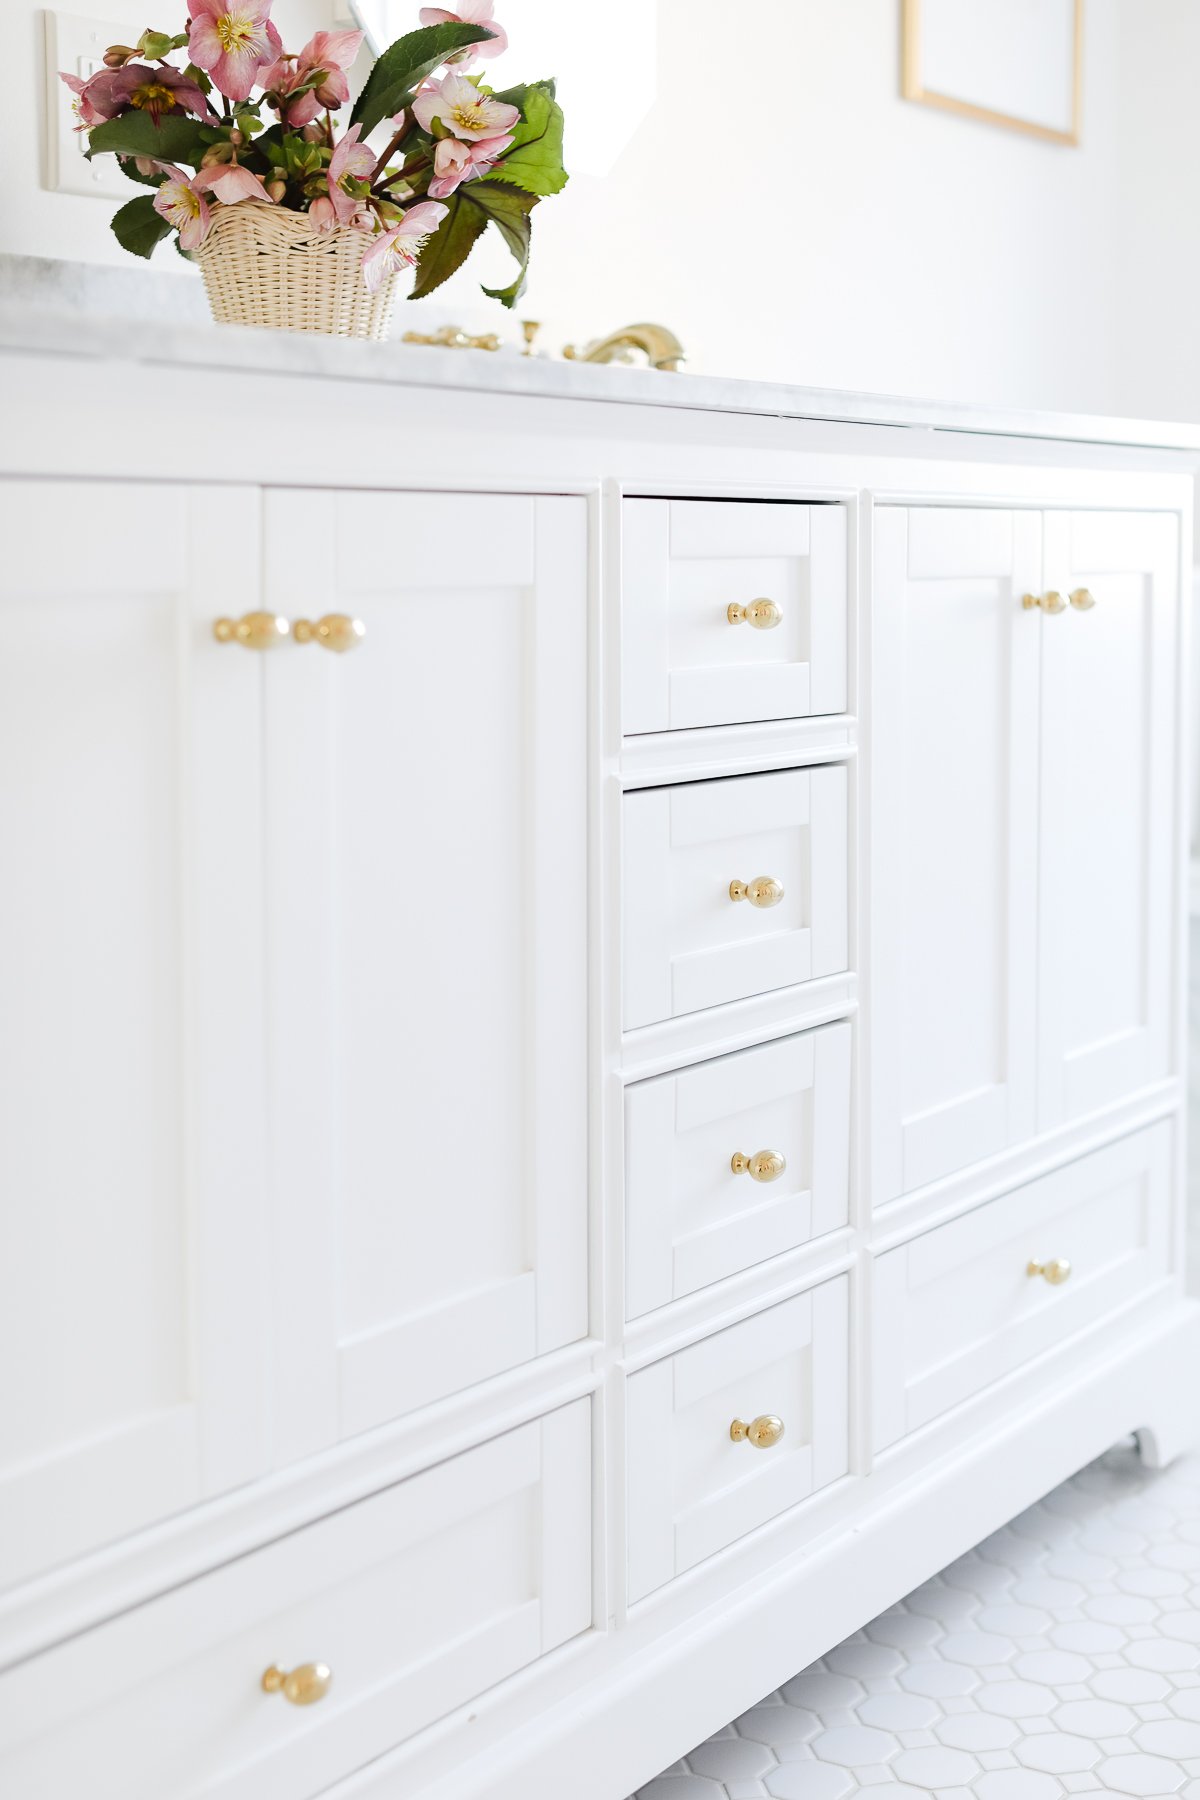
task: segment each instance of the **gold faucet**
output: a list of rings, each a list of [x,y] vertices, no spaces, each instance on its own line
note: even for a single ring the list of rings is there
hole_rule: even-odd
[[[674,333],[664,326],[652,323],[639,323],[624,327],[599,340],[591,342],[580,351],[573,345],[564,346],[563,358],[596,363],[625,362],[633,360],[627,353],[632,350],[641,350],[645,355],[649,367],[666,372],[675,372],[685,360],[683,348]]]

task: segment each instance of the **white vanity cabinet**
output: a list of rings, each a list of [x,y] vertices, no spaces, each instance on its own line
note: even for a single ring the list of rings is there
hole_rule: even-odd
[[[0,311],[0,584],[0,1792],[38,1800],[621,1800],[1128,1432],[1160,1464],[1200,1438],[1200,1311],[1183,1287],[1184,589],[1200,433],[955,414],[942,409],[431,349],[138,334]],[[157,357],[205,396],[188,433],[148,433],[141,396]],[[103,440],[63,442],[63,417],[104,420]],[[266,447],[218,421],[269,419]]]

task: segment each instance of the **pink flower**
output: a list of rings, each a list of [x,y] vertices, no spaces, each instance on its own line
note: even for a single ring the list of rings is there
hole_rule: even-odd
[[[355,125],[340,140],[334,150],[327,171],[329,198],[335,217],[339,223],[351,223],[361,208],[362,197],[348,193],[343,185],[346,179],[363,180],[374,171],[377,159],[374,152],[358,142],[362,125]]]
[[[115,115],[115,106],[110,110],[110,88],[117,71],[103,69],[87,80],[66,72],[59,72],[59,77],[73,93],[72,109],[78,120],[75,130],[89,129]]]
[[[485,175],[514,140],[511,133],[470,143],[454,138],[441,139],[437,144],[434,153],[434,178],[430,181],[428,191],[432,199],[446,199],[463,182]]]
[[[507,35],[502,27],[495,23],[492,16],[494,0],[459,0],[458,10],[454,11],[433,7],[422,7],[419,13],[420,25],[429,26],[441,23],[461,22],[485,27],[492,32],[491,40],[484,40],[447,59],[449,63],[468,66],[478,57],[492,57],[502,54],[508,47]]]
[[[296,129],[312,121],[322,109],[337,109],[349,99],[348,72],[356,57],[365,33],[351,30],[332,32],[322,30],[317,32],[296,58],[283,57],[259,74],[259,84],[284,99],[319,70],[325,72],[322,81],[300,95],[286,107],[286,121]]]
[[[519,108],[481,94],[473,82],[451,71],[438,83],[433,83],[417,94],[412,103],[412,111],[421,127],[429,132],[436,117],[447,130],[460,139],[479,140],[494,138],[510,130],[520,119]]]
[[[131,109],[146,111],[156,123],[161,116],[192,113],[208,123],[218,122],[199,86],[180,71],[166,64],[154,67],[140,62],[130,62],[117,69],[102,69],[85,82],[73,75],[61,72],[60,77],[76,96],[74,107],[80,121],[80,128],[90,128]]]
[[[282,50],[281,38],[268,16],[272,0],[189,0],[189,55],[194,65],[207,71],[219,90],[234,101],[248,99],[262,64],[275,62]]]
[[[160,163],[159,167],[167,172],[168,179],[159,186],[152,207],[179,232],[180,244],[185,251],[196,248],[206,236],[211,222],[210,210],[203,194],[184,170],[168,163]]]
[[[415,263],[428,236],[439,226],[449,209],[438,202],[422,202],[409,209],[398,224],[376,236],[364,254],[362,267],[365,286],[374,293],[387,277],[398,269],[410,267]]]
[[[222,205],[231,205],[246,199],[259,200],[270,203],[270,197],[258,176],[236,164],[211,164],[201,169],[192,180],[191,185],[197,192],[209,191]]]

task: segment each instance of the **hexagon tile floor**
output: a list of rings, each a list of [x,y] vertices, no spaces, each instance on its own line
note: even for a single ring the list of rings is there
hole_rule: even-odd
[[[935,1800],[1104,1800],[1113,1795],[1200,1800],[1200,1456],[1182,1460],[1163,1473],[1147,1472],[1132,1447],[1119,1447],[1100,1459],[641,1789],[635,1800],[837,1800],[861,1793]]]

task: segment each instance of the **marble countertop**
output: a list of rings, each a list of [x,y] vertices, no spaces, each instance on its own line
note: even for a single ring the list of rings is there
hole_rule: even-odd
[[[331,379],[713,411],[926,430],[1200,452],[1200,424],[1050,413],[945,401],[931,401],[683,372],[666,373],[618,365],[601,366],[520,355],[515,349],[491,353],[409,345],[398,341],[379,344],[212,325],[197,285],[192,279],[0,255],[0,350],[123,360],[140,365],[233,369]]]

